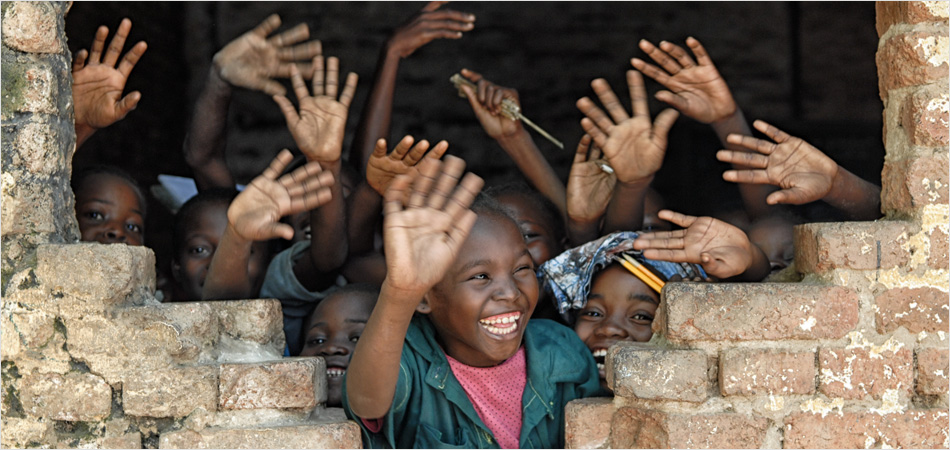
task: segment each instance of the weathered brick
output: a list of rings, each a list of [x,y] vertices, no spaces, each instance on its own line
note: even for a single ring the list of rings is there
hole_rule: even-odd
[[[61,6],[51,2],[15,2],[5,8],[2,23],[2,39],[4,44],[19,51],[33,53],[57,53],[62,52],[65,39],[62,35],[63,31]]]
[[[950,244],[948,244],[948,233],[938,228],[931,231],[930,236],[930,250],[927,262],[929,267],[935,269],[946,269],[950,264],[950,256],[948,256]]]
[[[835,269],[846,269],[865,270],[886,269],[904,265],[910,260],[910,254],[903,246],[906,242],[910,226],[906,222],[896,221],[817,223],[799,225],[794,228],[796,269],[803,273],[822,273]]]
[[[909,349],[900,348],[900,344],[886,344],[878,347],[862,348],[824,348],[819,351],[820,392],[832,398],[861,399],[867,396],[880,400],[889,390],[896,390],[900,394],[910,394],[913,389],[913,355]]]
[[[724,350],[720,356],[719,382],[722,395],[747,395],[770,394],[782,395],[801,394],[812,394],[815,390],[815,352],[799,352],[768,349],[739,349]]]
[[[67,421],[94,421],[104,419],[111,411],[112,388],[102,379],[94,374],[71,372],[65,375],[36,373],[25,377],[20,381],[20,400],[25,412],[35,416]]]
[[[621,342],[609,348],[606,360],[606,381],[616,396],[658,400],[670,400],[694,402],[703,402],[707,396],[707,362],[705,353],[697,350],[669,350],[659,349],[654,346],[633,342]]]
[[[282,356],[285,345],[285,338],[283,330],[283,316],[279,300],[271,299],[262,299],[258,300],[247,300],[220,302],[214,302],[213,307],[219,319],[223,335],[236,340],[257,343],[276,352],[276,357]]]
[[[715,448],[762,448],[768,427],[768,420],[764,418],[732,413],[686,415],[628,408],[621,408],[613,415],[609,448],[677,448],[692,449]]]
[[[913,95],[906,98],[902,107],[900,124],[905,130],[911,140],[911,144],[924,147],[941,147],[946,148],[950,141],[950,95],[947,94],[947,85],[939,86],[939,85],[917,90]]]
[[[0,418],[2,422],[2,433],[0,433],[0,447],[7,448],[25,448],[32,446],[46,445],[52,447],[51,442],[55,437],[55,433],[52,425],[54,421],[42,419],[38,420],[13,417],[7,414],[3,414]]]
[[[924,32],[909,32],[890,37],[877,52],[876,59],[878,67],[880,95],[882,99],[887,99],[889,90],[911,86],[922,85],[942,79],[946,79],[948,71],[948,38],[946,33]]]
[[[217,406],[218,388],[218,368],[213,366],[195,366],[193,367],[171,368],[160,370],[149,370],[125,377],[123,388],[123,403],[125,414],[133,416],[164,417],[185,417],[197,408],[203,408],[208,411],[215,411]]]
[[[133,432],[120,435],[103,438],[99,444],[99,447],[103,449],[143,449],[141,433],[137,432]]]
[[[894,161],[885,161],[882,173],[882,208],[886,214],[910,215],[926,205],[937,204],[947,204],[950,199],[950,189],[948,185],[950,181],[946,168],[950,162],[946,154],[915,158],[906,158]]]
[[[326,373],[325,364],[322,358],[304,357],[271,362],[248,364],[221,364],[219,379],[219,405],[222,410],[271,408],[278,409],[300,409],[309,410],[326,400]]]
[[[916,391],[921,394],[926,395],[932,395],[947,394],[950,390],[950,380],[947,379],[950,374],[950,354],[947,348],[925,348],[917,350],[917,374]]]
[[[605,448],[609,437],[612,416],[616,408],[613,404],[613,399],[608,397],[577,399],[567,404],[565,408],[565,448],[570,449],[595,448]]]
[[[948,4],[944,1],[884,1],[875,3],[877,19],[876,24],[878,36],[883,36],[892,25],[899,24],[914,24],[930,22],[946,22],[948,15]]]
[[[888,414],[882,414],[875,412],[854,412],[832,413],[824,416],[807,412],[792,414],[785,419],[784,448],[947,448],[947,410],[911,410],[904,412],[895,412]]]
[[[21,311],[11,312],[9,326],[17,337],[17,344],[21,344],[31,349],[38,349],[47,345],[53,337],[55,330],[54,323],[56,317],[41,311],[31,311],[19,310]],[[4,342],[5,347],[8,342]],[[5,327],[8,324],[4,322]]]
[[[896,288],[885,291],[875,298],[876,311],[875,316],[876,327],[879,333],[888,333],[902,327],[913,333],[917,333],[921,331],[934,332],[947,329],[950,318],[948,314],[948,296],[946,292],[930,287],[920,288]]]
[[[844,337],[858,322],[858,298],[856,293],[846,288],[785,283],[731,284],[724,283],[670,283],[664,288],[661,309],[665,311],[665,324],[653,330],[664,335],[673,343],[699,341],[725,341],[819,339],[832,339]]]
[[[184,430],[162,433],[159,439],[159,448],[166,449],[183,448],[181,449],[196,448],[267,449],[300,448],[325,449],[350,448],[362,448],[360,427],[352,421],[345,422],[262,428],[238,429],[220,429],[208,428],[199,432]]]

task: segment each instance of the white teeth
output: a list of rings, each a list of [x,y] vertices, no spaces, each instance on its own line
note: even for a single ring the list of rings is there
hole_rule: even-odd
[[[607,353],[607,350],[605,349],[599,349],[595,351],[594,350],[593,355],[595,357],[605,357]]]
[[[597,363],[596,365],[598,369],[598,370],[603,371],[605,369],[605,365],[602,363]]]
[[[482,325],[504,324],[515,323],[521,316],[520,312],[515,314],[509,315],[504,317],[491,319],[483,319],[479,321]]]
[[[335,368],[328,368],[326,372],[328,377],[337,377],[342,376],[344,375],[346,371],[345,369]]]
[[[498,335],[506,335],[517,331],[518,326],[513,326],[509,327],[501,328],[486,324],[482,323],[482,326],[488,331],[493,334]]]

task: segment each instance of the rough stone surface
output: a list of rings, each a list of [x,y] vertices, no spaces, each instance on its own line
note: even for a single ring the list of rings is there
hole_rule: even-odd
[[[942,33],[916,31],[895,35],[886,40],[876,55],[879,77],[879,87],[881,98],[886,99],[890,90],[911,86],[927,84],[942,79],[946,79],[948,70],[948,37],[945,31]]]
[[[325,392],[316,392],[316,387],[321,386],[325,387],[326,370],[323,358],[306,357],[272,362],[249,364],[223,364],[220,369],[219,404],[221,410],[271,408],[312,410],[318,403],[318,398],[327,396]]]
[[[895,161],[885,161],[882,173],[882,208],[886,214],[908,215],[912,214],[922,207],[933,204],[947,204],[950,199],[950,191],[948,187],[950,176],[945,169],[950,162],[946,154],[936,154],[918,158],[906,158]]]
[[[285,345],[285,337],[283,331],[283,317],[279,301],[272,299],[263,299],[259,300],[250,300],[215,302],[214,306],[224,335],[234,340],[256,343],[273,352],[278,356],[282,355]]]
[[[103,438],[100,444],[100,448],[107,449],[143,449],[141,433],[137,432],[132,433],[127,433],[122,435]]]
[[[218,368],[213,366],[197,366],[144,371],[135,376],[127,376],[123,386],[123,404],[126,415],[134,416],[165,417],[185,417],[197,408],[203,408],[208,411],[216,411],[218,392]]]
[[[911,144],[924,147],[941,147],[946,148],[950,141],[950,100],[950,96],[947,92],[947,86],[940,84],[919,89],[906,99],[902,107],[900,124],[911,139]]]
[[[51,2],[15,2],[8,8],[4,9],[2,27],[3,43],[19,51],[31,53],[58,53],[63,51],[63,19],[64,5]]]
[[[854,412],[832,413],[825,415],[809,413],[794,413],[786,418],[784,424],[784,448],[947,448],[948,416],[946,410],[911,410],[901,413],[881,414],[874,412]]]
[[[896,288],[885,291],[875,298],[875,322],[879,333],[889,333],[903,326],[912,333],[946,331],[950,322],[950,311],[948,311],[948,297],[947,293],[938,289],[929,287],[920,288]]]
[[[25,412],[34,416],[67,421],[93,421],[100,420],[108,416],[111,410],[112,389],[102,378],[88,373],[71,372],[65,375],[57,374],[35,374],[20,379],[20,400]]]
[[[693,449],[716,448],[762,448],[769,422],[767,419],[732,413],[684,415],[631,408],[621,408],[614,414],[611,426],[610,448],[676,448]]]
[[[173,329],[176,335],[177,347],[167,347],[166,352],[174,362],[179,364],[216,362],[218,356],[216,346],[220,333],[219,323],[214,310],[216,303],[182,302],[122,309],[116,313],[115,320],[131,324],[136,328],[148,330],[162,327]],[[154,358],[159,356],[153,353],[147,356]]]
[[[810,394],[815,393],[815,377],[816,373],[814,352],[795,352],[767,349],[740,349],[726,349],[720,356],[719,380],[720,390],[723,396],[734,395],[748,395],[771,394],[777,395]]]
[[[239,429],[206,429],[199,432],[185,430],[163,433],[159,439],[159,448],[168,449],[174,448],[213,449],[256,449],[309,448],[317,449],[362,448],[360,427],[350,420],[345,422],[282,427]]]
[[[878,36],[883,36],[892,25],[899,24],[914,24],[932,22],[946,22],[948,15],[948,4],[944,1],[881,1],[876,3],[877,20],[876,24]]]
[[[795,226],[795,263],[798,270],[803,273],[822,273],[835,269],[848,269],[863,270],[886,269],[904,265],[910,260],[910,253],[902,247],[906,244],[909,227],[905,222],[895,221],[880,221],[874,222],[816,223]]]
[[[926,348],[917,350],[917,376],[916,391],[921,394],[926,395],[932,395],[947,394],[950,390],[950,380],[947,379],[950,374],[950,357],[948,349],[932,348]]]
[[[938,269],[950,267],[950,242],[948,242],[948,233],[940,229],[933,229],[930,234],[930,251],[927,262],[929,267],[934,269]]]
[[[44,444],[47,446],[54,435],[52,421],[41,419],[40,420],[11,417],[8,415],[2,415],[2,433],[0,433],[0,445],[4,448],[16,448],[37,447]]]
[[[663,350],[650,345],[632,342],[621,342],[609,348],[606,360],[606,377],[608,385],[617,397],[627,397],[643,399],[701,402],[707,398],[707,366],[706,355],[702,351],[684,350]]]
[[[606,397],[578,399],[567,404],[565,408],[565,448],[570,449],[595,448],[605,448],[609,437],[612,418],[615,408],[612,398]]]
[[[913,354],[911,350],[902,348],[898,344],[893,346],[885,345],[868,348],[822,348],[819,353],[819,378],[820,392],[832,398],[861,399],[868,396],[874,399],[881,399],[891,391],[895,391],[899,394],[910,394],[913,389],[914,372],[913,367]]]
[[[654,331],[664,335],[672,342],[774,340],[823,339],[841,338],[854,328],[858,321],[858,298],[856,293],[846,288],[784,283],[734,284],[710,284],[670,283],[664,288],[661,310],[665,310],[665,324],[654,324]]]

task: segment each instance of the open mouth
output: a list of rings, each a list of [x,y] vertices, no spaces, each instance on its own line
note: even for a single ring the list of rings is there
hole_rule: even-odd
[[[522,315],[520,312],[509,312],[492,316],[479,320],[479,324],[489,333],[496,336],[505,336],[516,332],[519,327],[518,321]]]
[[[595,349],[592,353],[598,369],[603,376],[605,369],[605,358],[607,354],[607,349],[603,348]]]
[[[341,377],[346,373],[346,367],[331,366],[333,367],[327,367],[326,371],[328,378],[332,378]]]

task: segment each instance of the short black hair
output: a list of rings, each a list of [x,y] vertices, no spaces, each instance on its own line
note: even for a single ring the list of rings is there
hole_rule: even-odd
[[[174,219],[173,234],[173,259],[177,261],[179,257],[179,251],[184,244],[184,240],[186,232],[185,228],[188,221],[195,212],[208,205],[222,203],[228,206],[238,194],[239,192],[232,188],[213,188],[200,192],[191,198],[180,207]]]
[[[133,190],[140,204],[143,218],[147,217],[147,200],[141,187],[136,179],[127,172],[120,168],[115,166],[102,164],[95,164],[83,168],[72,177],[71,182],[71,188],[75,195],[87,180],[97,175],[110,175],[121,179],[127,183]]]
[[[562,213],[553,202],[538,191],[522,182],[510,182],[490,187],[483,192],[496,199],[503,196],[509,196],[522,198],[530,204],[537,205],[542,217],[538,218],[542,224],[545,224],[551,232],[554,242],[561,242],[567,237],[565,222]]]

